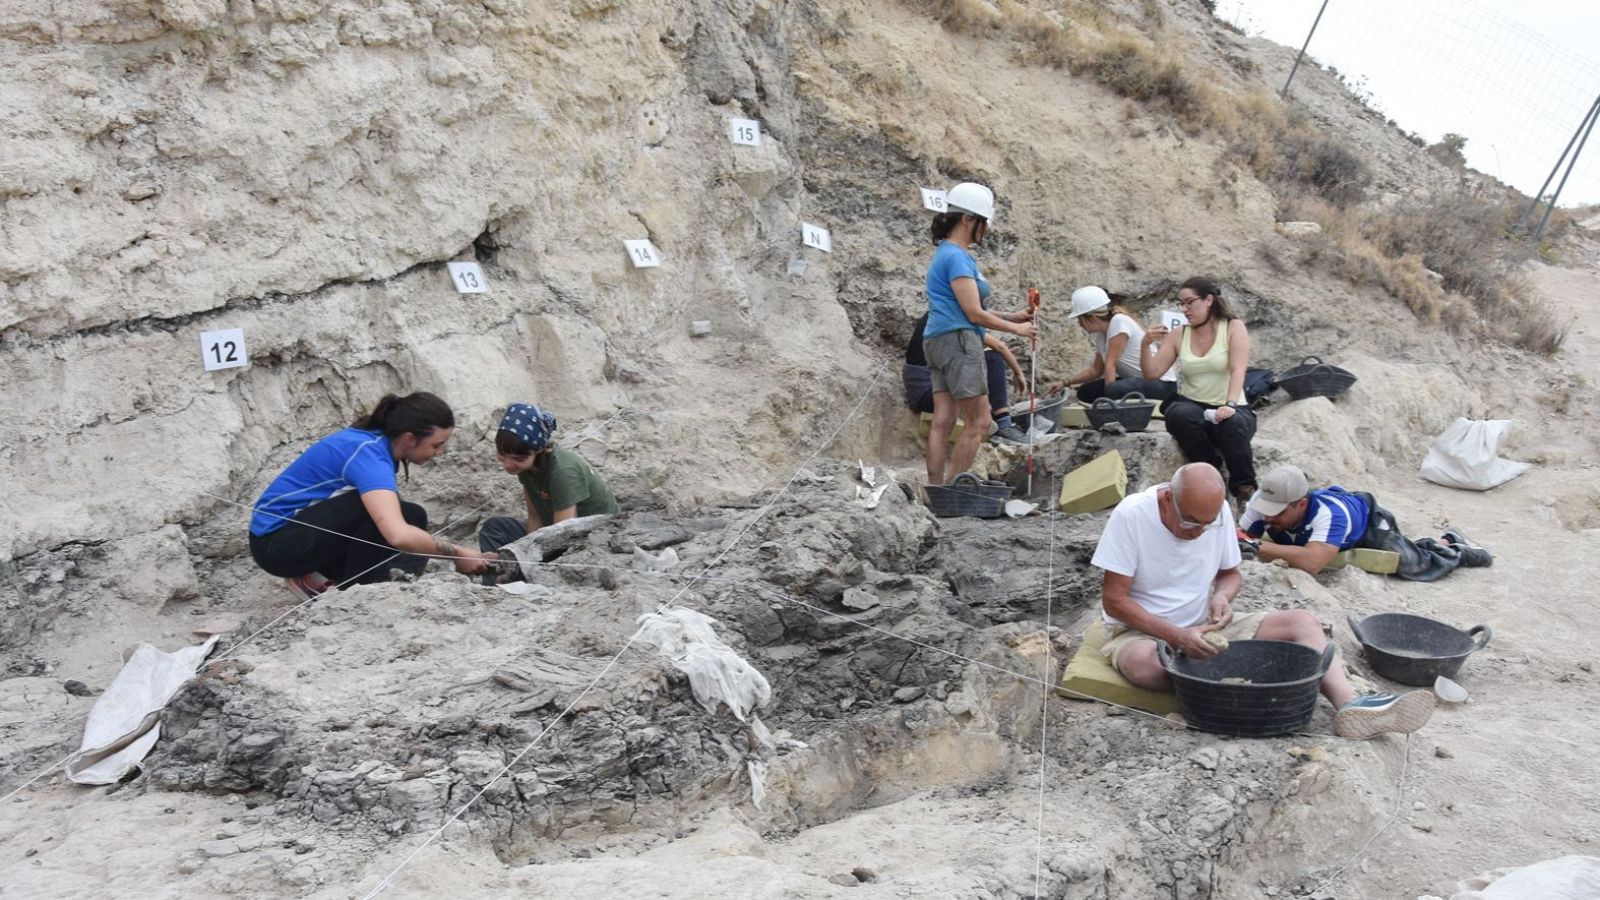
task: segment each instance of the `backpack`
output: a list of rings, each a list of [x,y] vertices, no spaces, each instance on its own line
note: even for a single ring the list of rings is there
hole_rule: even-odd
[[[1253,406],[1273,390],[1276,386],[1276,375],[1272,370],[1260,368],[1247,368],[1243,384],[1246,401]]]

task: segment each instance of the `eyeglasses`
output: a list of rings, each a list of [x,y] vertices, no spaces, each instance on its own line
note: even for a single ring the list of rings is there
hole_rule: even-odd
[[[1209,522],[1194,522],[1187,519],[1178,507],[1175,494],[1169,490],[1168,495],[1174,515],[1180,528],[1187,530],[1197,530],[1208,531],[1220,526],[1221,522],[1215,518]]]
[[[1187,307],[1195,303],[1207,299],[1203,297],[1178,297],[1177,302],[1180,307]]]

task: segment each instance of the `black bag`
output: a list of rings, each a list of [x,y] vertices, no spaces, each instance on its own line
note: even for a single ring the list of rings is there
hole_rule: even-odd
[[[1272,370],[1260,368],[1247,368],[1243,385],[1246,401],[1253,405],[1256,401],[1270,393],[1276,386],[1276,376]]]

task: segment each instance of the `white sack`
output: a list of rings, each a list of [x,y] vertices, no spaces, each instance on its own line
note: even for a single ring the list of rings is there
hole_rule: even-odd
[[[80,750],[67,760],[65,771],[72,781],[82,784],[110,784],[119,781],[135,768],[154,746],[160,735],[159,715],[169,701],[192,677],[218,640],[216,635],[199,645],[183,648],[169,655],[144,642],[140,644],[89,713]]]
[[[1420,474],[1429,481],[1452,487],[1476,490],[1488,490],[1520,475],[1529,468],[1529,464],[1499,458],[1498,453],[1513,424],[1508,420],[1473,420],[1459,418],[1434,441],[1421,467]]]
[[[1600,895],[1600,857],[1567,856],[1508,870],[1498,870],[1460,884],[1461,891],[1452,895],[1451,900],[1569,900],[1593,900]]]
[[[674,667],[688,676],[695,698],[710,712],[715,713],[719,704],[726,705],[739,721],[745,721],[755,708],[766,705],[771,700],[771,688],[764,676],[714,634],[714,620],[693,610],[678,608],[640,616],[635,641],[658,647],[672,662]]]

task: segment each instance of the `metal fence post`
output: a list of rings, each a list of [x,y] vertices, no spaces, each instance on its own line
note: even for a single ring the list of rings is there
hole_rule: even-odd
[[[1311,27],[1287,78],[1285,84],[1280,92],[1280,99],[1286,99],[1287,92],[1301,62],[1305,56],[1306,50],[1313,35],[1327,6],[1328,0],[1323,0],[1318,13]]]

